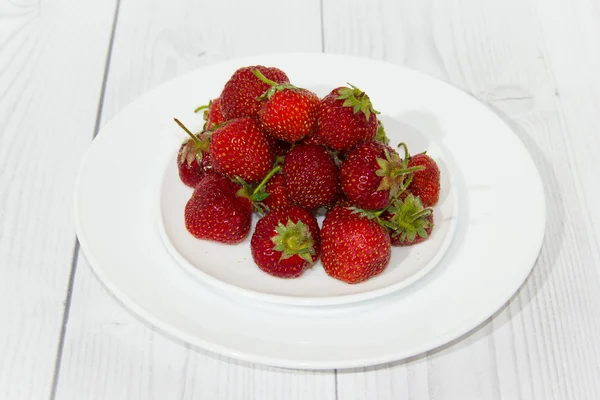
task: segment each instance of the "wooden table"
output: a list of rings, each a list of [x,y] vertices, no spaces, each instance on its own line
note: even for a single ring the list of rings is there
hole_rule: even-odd
[[[600,191],[598,187],[600,144],[600,3],[596,0],[413,0],[347,1],[325,0],[286,1],[112,0],[13,0],[0,3],[0,399],[542,399],[600,399]],[[548,221],[543,250],[530,277],[509,303],[473,332],[442,348],[409,360],[354,370],[296,371],[249,364],[177,344],[139,322],[117,303],[95,278],[77,244],[72,216],[74,178],[83,154],[101,127],[131,101],[158,84],[194,68],[241,56],[279,52],[322,52],[358,55],[404,65],[444,80],[468,92],[506,117],[530,152],[541,173],[547,194]],[[516,220],[514,229],[528,229]]]

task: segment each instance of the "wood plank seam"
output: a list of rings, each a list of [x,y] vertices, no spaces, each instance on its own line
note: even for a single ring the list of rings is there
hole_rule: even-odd
[[[62,355],[68,322],[72,297],[75,278],[80,250],[80,245],[76,236],[71,264],[71,268],[66,296],[64,305],[63,318],[57,349],[56,359],[52,383],[50,395],[50,400],[54,400],[56,396],[60,374],[62,359]],[[120,5],[120,0],[116,1],[107,53],[105,63],[99,100],[96,115],[96,119],[93,133],[92,140],[96,137],[99,131],[102,114],[110,64]]]
[[[319,0],[320,13],[320,17],[321,39],[321,52],[325,54],[325,38],[324,15],[324,3],[323,5],[324,0]],[[334,395],[336,400],[339,400],[338,379],[338,369],[334,369]]]
[[[320,8],[320,18],[321,38],[321,52],[325,54],[325,42],[324,21],[324,12],[323,1],[325,0],[320,0],[319,4]]]
[[[75,241],[68,284],[63,313],[63,317],[57,350],[53,377],[50,395],[51,400],[55,399],[58,381],[58,377],[62,360],[62,354],[64,346],[64,342],[70,307],[72,295],[76,266],[80,247],[79,240],[75,237]]]

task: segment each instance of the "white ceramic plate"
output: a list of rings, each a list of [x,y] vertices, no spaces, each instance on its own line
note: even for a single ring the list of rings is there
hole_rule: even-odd
[[[232,293],[245,295],[258,300],[295,305],[331,305],[360,301],[384,295],[407,286],[426,274],[436,265],[450,245],[457,221],[455,191],[451,176],[441,150],[426,134],[402,125],[401,121],[385,115],[380,115],[392,143],[406,142],[414,155],[425,150],[435,159],[441,170],[441,185],[440,200],[434,209],[435,227],[429,239],[418,245],[407,247],[393,247],[391,260],[383,273],[363,283],[351,285],[329,277],[325,272],[320,261],[298,278],[285,280],[268,275],[257,267],[251,256],[250,243],[251,234],[241,243],[234,246],[196,239],[185,229],[184,208],[193,190],[182,183],[178,175],[176,161],[178,145],[173,148],[173,155],[167,164],[157,202],[159,230],[167,248],[174,258],[193,276],[201,281]],[[254,218],[251,233],[258,219]],[[322,97],[329,92],[317,93]],[[318,217],[320,225],[323,218]]]
[[[382,363],[418,354],[443,344],[472,329],[495,312],[511,297],[529,274],[541,246],[545,225],[545,202],[540,177],[525,148],[510,129],[495,114],[463,92],[427,76],[386,63],[341,56],[300,54],[284,56],[274,55],[237,60],[205,68],[180,77],[142,96],[107,124],[88,151],[79,172],[75,194],[75,225],[83,251],[100,280],[133,312],[172,337],[231,357],[279,366],[307,368],[342,368]],[[439,148],[456,189],[457,223],[455,236],[446,254],[432,271],[410,286],[385,296],[357,303],[316,307],[279,305],[253,300],[194,280],[173,259],[163,244],[156,219],[157,201],[166,166],[181,138],[173,135],[173,115],[187,122],[199,117],[190,112],[194,106],[218,95],[224,83],[238,66],[258,63],[279,66],[298,84],[327,89],[350,81],[367,91],[381,112],[412,130],[420,132]],[[527,230],[514,230],[514,221],[527,226]],[[526,198],[528,207],[521,207]]]

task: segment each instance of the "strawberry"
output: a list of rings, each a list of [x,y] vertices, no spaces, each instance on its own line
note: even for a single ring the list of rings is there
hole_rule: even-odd
[[[403,192],[401,198],[395,201],[393,205],[384,212],[380,217],[386,222],[385,224],[390,230],[391,244],[394,246],[407,246],[417,244],[426,240],[430,235],[434,226],[432,209],[423,207],[421,199],[408,192]]]
[[[182,182],[186,185],[193,188],[202,180],[208,170],[212,168],[210,155],[208,151],[210,143],[210,135],[203,133],[195,135],[177,119],[173,120],[189,135],[188,139],[182,143],[178,152],[177,163],[179,176]]]
[[[323,147],[317,145],[312,144],[308,145],[299,145],[292,149],[285,158],[282,169],[284,177],[284,182],[286,190],[292,202],[306,209],[311,210],[329,204],[337,195],[339,191],[339,173],[333,159]]]
[[[353,202],[360,208],[372,210],[383,209],[389,205],[392,200],[403,187],[405,176],[414,170],[405,167],[397,152],[390,147],[380,142],[371,141],[358,144],[347,156],[340,168],[340,178],[342,190],[348,197]]]
[[[283,208],[293,205],[288,195],[284,185],[284,176],[281,174],[275,174],[267,183],[265,189],[265,193],[268,193],[269,196],[265,198],[262,202],[270,211]]]
[[[321,140],[329,147],[333,149],[347,151],[360,142],[373,140],[377,134],[378,124],[375,114],[380,114],[373,107],[369,97],[362,91],[351,84],[351,88],[339,86],[321,100],[318,115],[318,134]]]
[[[335,278],[352,284],[364,281],[382,272],[390,261],[391,253],[390,234],[374,219],[370,219],[354,211],[350,208],[337,206],[326,215],[321,229],[322,249],[321,257],[323,266],[327,274]]]
[[[308,268],[314,264],[319,256],[321,247],[319,229],[317,221],[313,216],[301,207],[293,206],[269,212],[258,221],[251,239],[251,252],[254,260],[260,269],[271,275],[283,278],[294,278],[299,276]]]
[[[414,173],[412,181],[408,186],[408,190],[415,196],[420,197],[423,207],[431,207],[437,204],[439,199],[440,185],[440,171],[435,161],[428,155],[424,153],[420,153],[409,158],[408,165],[410,167],[416,167],[420,166],[425,168],[422,170]]]
[[[209,104],[198,107],[193,111],[197,113],[202,110],[204,110],[203,117],[206,122],[203,129],[209,131],[214,130],[225,122],[227,122],[223,116],[221,108],[221,100],[222,99],[218,98],[210,101],[209,100]]]
[[[252,212],[251,203],[248,198],[237,196],[237,193],[242,187],[221,174],[209,171],[196,187],[191,197],[186,204],[184,217],[187,230],[196,238],[216,241],[228,244],[233,244],[241,241],[249,234]]]
[[[229,121],[224,125],[215,130],[212,134],[210,150],[213,166],[217,171],[222,172],[232,178],[238,177],[249,183],[255,183],[261,181],[271,169],[275,160],[275,155],[270,140],[254,119],[245,117]]]
[[[259,121],[264,130],[273,137],[280,140],[291,143],[298,142],[315,131],[317,122],[317,114],[320,103],[319,97],[311,91],[297,87],[288,83],[279,84],[266,78],[257,69],[253,72],[260,80],[272,86],[263,94],[259,97],[263,102],[260,110],[258,114]]]
[[[248,66],[236,70],[225,85],[220,97],[222,114],[226,120],[242,117],[257,117],[262,104],[256,99],[270,88],[270,85],[260,80],[253,72],[256,68],[267,78],[278,83],[288,83],[289,79],[285,73],[277,68],[260,66]]]

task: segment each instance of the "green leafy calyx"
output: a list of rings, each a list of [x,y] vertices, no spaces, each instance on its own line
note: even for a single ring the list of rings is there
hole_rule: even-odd
[[[392,232],[392,237],[399,237],[401,242],[411,242],[415,240],[417,236],[424,238],[428,238],[427,229],[433,226],[429,218],[433,211],[431,208],[424,208],[420,198],[410,194],[403,200],[396,200],[392,206],[388,210],[393,216],[388,222],[388,226]]]
[[[276,235],[271,238],[274,245],[273,249],[281,253],[280,261],[291,257],[297,255],[312,264],[313,262],[312,256],[315,256],[314,243],[310,230],[307,225],[300,220],[294,222],[289,218],[286,224],[279,222],[275,229]]]
[[[337,99],[344,101],[342,105],[344,107],[352,107],[354,114],[361,112],[364,114],[367,121],[370,119],[371,114],[379,114],[379,112],[374,109],[369,97],[367,94],[352,84],[348,83],[349,87],[344,87],[339,90]]]
[[[389,144],[389,139],[386,134],[383,124],[379,119],[378,121],[378,127],[377,132],[375,137],[375,141],[377,141],[387,145]]]
[[[390,198],[394,198],[400,193],[406,189],[410,180],[412,180],[412,173],[424,168],[422,166],[412,167],[409,168],[404,160],[400,159],[399,155],[395,152],[389,152],[386,148],[384,151],[385,158],[377,158],[376,161],[379,167],[375,174],[382,178],[377,189],[378,191],[385,190],[390,190]]]
[[[189,167],[195,159],[199,165],[202,160],[204,152],[208,152],[210,144],[210,135],[205,133],[194,134],[182,123],[175,117],[174,120],[188,135],[190,139],[186,139],[186,144],[182,152],[180,161],[183,165],[184,161]]]

